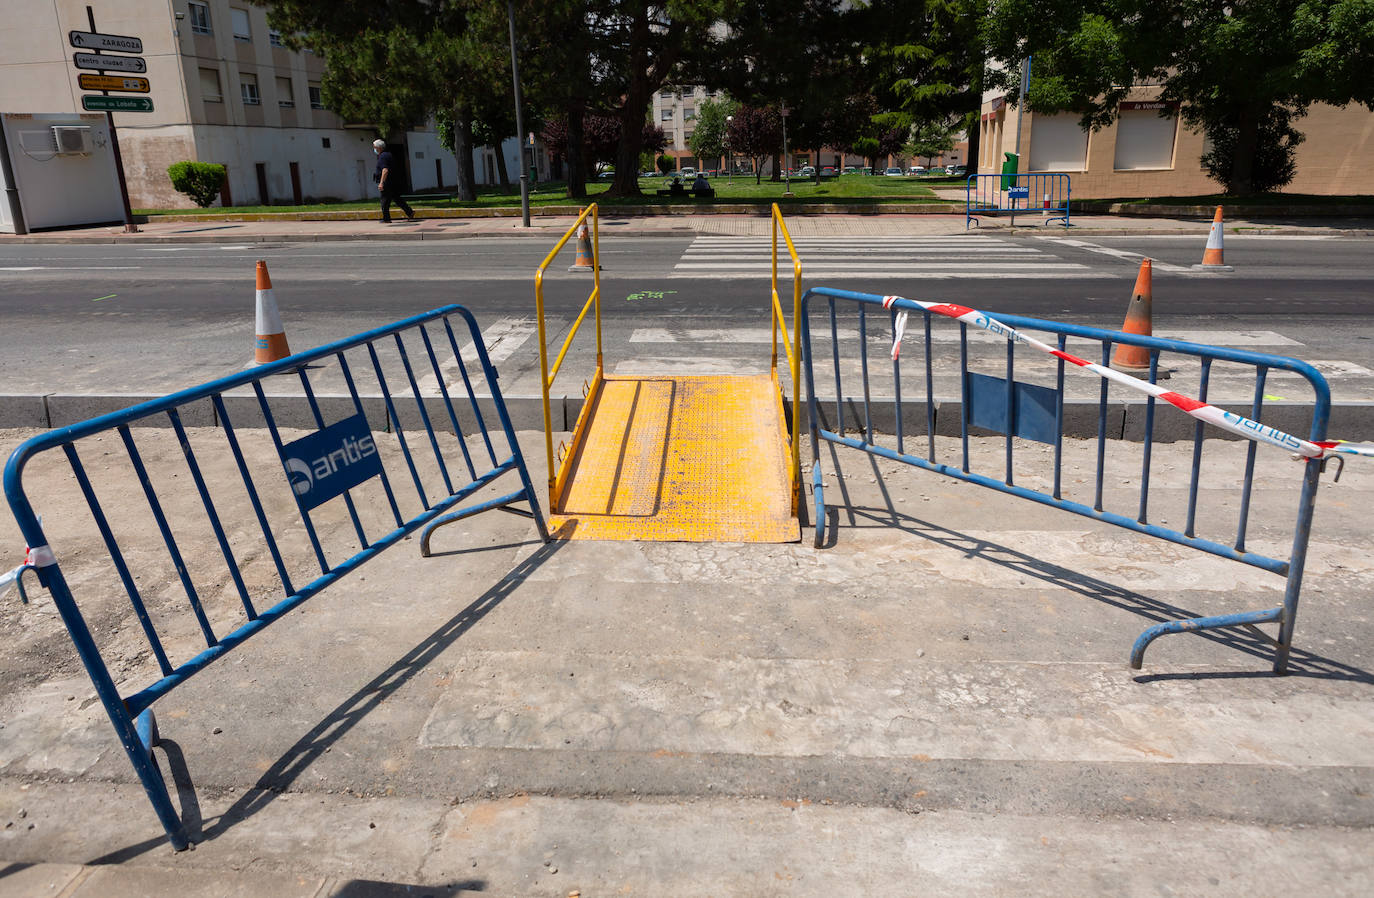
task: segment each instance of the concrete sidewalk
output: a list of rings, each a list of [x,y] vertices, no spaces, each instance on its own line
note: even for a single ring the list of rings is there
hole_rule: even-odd
[[[171,854],[46,594],[21,608],[10,593],[0,627],[0,895],[131,896],[672,895],[961,896],[1369,894],[1374,888],[1374,624],[1366,510],[1374,499],[1374,468],[1351,462],[1339,484],[1323,483],[1308,563],[1293,675],[1272,677],[1266,646],[1245,634],[1167,637],[1153,646],[1139,675],[1125,665],[1130,641],[1154,620],[1276,605],[1283,581],[1243,566],[899,465],[829,452],[822,461],[838,531],[828,547],[704,543],[539,542],[528,520],[489,513],[439,531],[433,558],[419,559],[414,541],[403,541],[158,702],[163,770],[176,778],[179,805],[200,842],[195,851]],[[1259,551],[1284,551],[1289,459],[1262,449],[1254,505],[1250,544]],[[131,614],[103,596],[88,613],[120,676],[136,689],[151,667]],[[1152,494],[1162,506],[1187,495],[1186,446],[1156,445]],[[180,457],[166,431],[138,433],[149,465]],[[1229,483],[1207,482],[1201,504],[1224,517],[1235,506]],[[1108,479],[1108,504],[1119,504],[1133,474],[1124,460]],[[543,434],[521,435],[537,482]],[[39,491],[71,489],[58,467],[34,481]],[[973,440],[978,460],[1000,459],[1002,440]],[[11,518],[1,515],[0,546],[20,546]],[[1211,460],[1243,466],[1244,448],[1236,443]],[[7,454],[25,433],[0,432],[0,453]],[[144,574],[148,596],[169,581]]]
[[[251,220],[217,218],[194,221],[157,219],[140,225],[138,234],[125,234],[120,224],[74,228],[19,236],[0,233],[0,246],[20,244],[117,244],[311,242],[354,240],[442,240],[472,237],[535,237],[551,244],[571,226],[572,215],[534,216],[526,229],[517,212],[478,217],[447,214],[447,210],[423,210],[415,222],[380,223],[374,216],[364,220],[325,220],[286,215],[277,220],[255,215]],[[880,211],[865,212],[783,211],[790,231],[795,236],[889,235],[916,236],[966,233],[962,206],[923,214]],[[624,236],[652,236],[695,233],[753,236],[771,234],[771,222],[766,208],[753,213],[706,213],[687,210],[653,214],[627,214],[612,207],[601,210],[602,230]],[[1075,215],[1069,232],[1103,236],[1147,232],[1205,236],[1212,217],[1150,217],[1119,215]],[[1374,233],[1374,221],[1368,218],[1297,218],[1254,216],[1227,218],[1228,233],[1317,234],[1368,236]],[[974,231],[1021,235],[1066,232],[1060,225],[1042,225],[1035,214],[1018,216],[1015,229],[1006,218],[985,218]]]

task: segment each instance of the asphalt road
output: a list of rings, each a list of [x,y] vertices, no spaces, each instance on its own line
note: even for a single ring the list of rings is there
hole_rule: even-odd
[[[475,238],[444,241],[155,246],[65,245],[1,246],[0,357],[5,359],[0,393],[64,390],[152,392],[237,371],[251,351],[254,317],[254,261],[266,258],[293,349],[307,348],[450,302],[468,305],[484,328],[508,319],[529,321],[534,311],[533,274],[548,248],[544,241],[519,238]],[[1285,236],[1227,236],[1226,260],[1236,271],[1223,274],[1193,272],[1201,250],[1196,239],[1161,235],[1008,237],[976,234],[901,238],[804,238],[797,241],[807,276],[804,284],[951,301],[987,310],[1119,328],[1142,256],[1153,258],[1155,327],[1211,332],[1259,327],[1302,343],[1298,357],[1342,360],[1374,369],[1373,331],[1366,322],[1374,288],[1374,240]],[[607,344],[622,358],[645,351],[655,359],[715,352],[719,347],[691,347],[686,335],[667,350],[642,346],[635,338],[650,326],[693,332],[767,328],[769,249],[766,238],[695,236],[619,239],[610,231],[602,239],[602,300]],[[545,291],[552,338],[576,316],[592,285],[591,274],[567,272],[575,254],[571,245],[549,268]],[[509,364],[526,370],[538,357],[523,350]]]

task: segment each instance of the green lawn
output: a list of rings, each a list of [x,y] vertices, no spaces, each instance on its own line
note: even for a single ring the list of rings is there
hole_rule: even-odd
[[[838,202],[861,204],[901,203],[939,201],[928,187],[954,185],[958,179],[889,178],[882,176],[848,175],[824,179],[818,184],[811,180],[791,179],[791,197],[784,197],[785,183],[765,180],[756,185],[753,176],[737,175],[732,178],[718,176],[710,179],[718,203],[782,203],[795,205]],[[610,181],[587,182],[587,199],[575,199],[565,196],[565,183],[551,182],[534,186],[530,194],[531,206],[578,206],[594,200],[607,207],[682,204],[700,204],[706,201],[688,197],[657,196],[656,190],[668,188],[672,178],[640,178],[639,185],[643,195],[638,197],[609,198],[602,196],[610,186]],[[152,217],[173,214],[320,213],[343,211],[376,210],[378,203],[374,200],[305,205],[237,206],[228,209],[135,209],[137,215]],[[474,202],[449,201],[447,193],[427,198],[409,201],[417,209],[471,208],[520,208],[520,196],[517,186],[509,189],[481,187]]]

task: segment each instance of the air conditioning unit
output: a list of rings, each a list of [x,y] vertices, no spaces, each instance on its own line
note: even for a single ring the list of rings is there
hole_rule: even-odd
[[[87,126],[53,126],[52,132],[57,155],[88,155],[92,152],[91,129]]]

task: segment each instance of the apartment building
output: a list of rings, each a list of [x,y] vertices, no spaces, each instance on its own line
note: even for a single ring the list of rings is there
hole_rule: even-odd
[[[1082,129],[1075,114],[1039,115],[1027,110],[1021,118],[1019,151],[1021,172],[1069,172],[1074,199],[1129,197],[1205,195],[1220,192],[1221,186],[1204,172],[1199,159],[1208,150],[1205,134],[1188,129],[1181,121],[1178,104],[1161,100],[1159,86],[1137,86],[1121,104],[1116,122],[1094,133]],[[1360,194],[1369,192],[1359,175],[1374,149],[1374,113],[1357,103],[1344,108],[1315,103],[1295,125],[1307,138],[1296,150],[1296,176],[1285,192],[1320,195]],[[979,171],[989,173],[1000,172],[1005,153],[1017,152],[1017,112],[998,91],[984,95],[980,125]]]
[[[326,60],[308,51],[291,51],[268,25],[266,10],[245,0],[7,0],[6,27],[0,31],[0,112],[71,113],[82,111],[82,95],[95,92],[80,88],[68,32],[91,30],[86,10],[91,4],[98,32],[141,38],[153,112],[114,112],[132,204],[136,209],[187,206],[188,200],[173,189],[166,173],[168,165],[185,160],[221,163],[228,167],[228,182],[219,202],[225,205],[262,205],[332,199],[351,200],[374,196],[372,143],[377,130],[368,123],[349,123],[324,106],[321,90]],[[389,136],[395,157],[405,160],[411,190],[421,190],[455,184],[457,163],[431,126]],[[483,147],[473,153],[479,183],[496,183],[495,149]],[[519,144],[513,136],[502,147],[512,179],[519,176]],[[539,177],[547,178],[547,158],[540,158]]]

